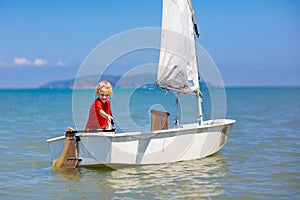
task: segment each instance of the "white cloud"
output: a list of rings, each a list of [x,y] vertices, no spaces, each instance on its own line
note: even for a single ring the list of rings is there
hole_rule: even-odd
[[[36,66],[43,66],[49,63],[47,62],[49,61],[42,59],[38,58],[34,60],[33,64]]]
[[[34,61],[30,61],[30,60],[24,57],[19,57],[21,58],[14,58],[13,63],[13,64],[21,66],[24,65],[42,66],[46,65],[47,63],[48,65],[48,61],[40,58],[36,58]]]
[[[55,64],[58,66],[66,66],[67,64],[66,63],[62,61],[59,61]]]
[[[0,60],[0,67],[6,67],[23,66],[31,66],[31,67],[35,66],[37,67],[50,66],[50,65],[51,64],[51,66],[67,66],[67,63],[63,61],[60,60],[58,61],[54,64],[49,63],[47,60],[40,58],[36,58],[33,60],[27,59],[29,58],[21,57],[17,57],[13,59],[9,62],[3,61]]]
[[[31,62],[27,59],[23,57],[21,58],[15,58],[13,61],[14,64],[19,65],[29,65],[30,63]]]

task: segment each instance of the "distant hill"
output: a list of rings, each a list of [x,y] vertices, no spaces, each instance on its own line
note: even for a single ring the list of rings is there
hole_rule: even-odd
[[[137,87],[147,88],[156,87],[156,75],[154,74],[138,74],[140,75],[124,76],[125,77],[110,75],[105,75],[99,78],[98,76],[90,76],[77,78],[75,83],[75,79],[70,79],[66,80],[49,82],[49,83],[42,85],[37,88],[63,89],[73,89],[77,88],[82,89],[93,89],[96,87],[97,83],[103,80],[107,80],[111,83],[113,87],[122,88],[139,88]],[[201,82],[201,87],[206,87],[206,84]]]
[[[106,80],[110,82],[114,87],[122,88],[126,88],[147,87],[155,87],[156,75],[152,74],[143,74],[141,75],[131,76],[125,77],[109,75],[105,75],[99,78],[98,76],[93,76],[81,77],[77,78],[75,83],[75,79],[76,78],[72,79],[57,81],[53,81],[40,86],[37,88],[63,89],[70,89],[79,88],[83,89],[86,88],[90,88],[94,89],[96,87],[97,83],[103,80]]]

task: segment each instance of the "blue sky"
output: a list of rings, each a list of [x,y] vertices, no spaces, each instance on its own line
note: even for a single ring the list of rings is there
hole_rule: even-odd
[[[114,35],[130,29],[146,27],[159,27],[161,23],[161,0],[131,0],[127,1],[119,0],[102,1],[52,0],[0,0],[0,88],[24,88],[37,87],[50,81],[69,79],[75,77],[76,73],[84,59],[95,46]],[[300,86],[300,0],[193,0],[194,7],[201,37],[196,41],[206,49],[217,65],[222,75],[226,86]]]

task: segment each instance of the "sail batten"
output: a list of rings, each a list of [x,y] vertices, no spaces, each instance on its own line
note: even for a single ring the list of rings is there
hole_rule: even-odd
[[[193,93],[199,90],[199,81],[194,34],[194,28],[193,11],[190,0],[163,0],[163,7],[162,28],[160,52],[157,82],[159,87],[181,93]]]

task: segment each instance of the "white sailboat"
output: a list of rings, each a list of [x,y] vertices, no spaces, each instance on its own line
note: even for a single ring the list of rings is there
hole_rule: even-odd
[[[152,129],[147,132],[129,132],[113,134],[111,132],[103,131],[88,133],[70,130],[66,132],[66,135],[47,140],[54,164],[63,157],[68,162],[72,162],[72,165],[65,165],[65,167],[73,167],[78,166],[126,164],[132,165],[143,164],[155,164],[166,163],[203,158],[219,151],[226,143],[235,120],[227,119],[217,119],[204,121],[202,115],[202,110],[199,81],[195,40],[195,33],[198,34],[193,11],[191,0],[163,0],[163,12],[160,56],[158,68],[157,85],[164,89],[172,91],[178,94],[188,94],[197,96],[199,118],[198,122],[189,124],[179,124],[178,119],[175,119],[175,126],[171,128],[168,127],[168,113],[159,111],[151,111],[152,117]],[[72,148],[72,153],[67,155],[70,147]]]

